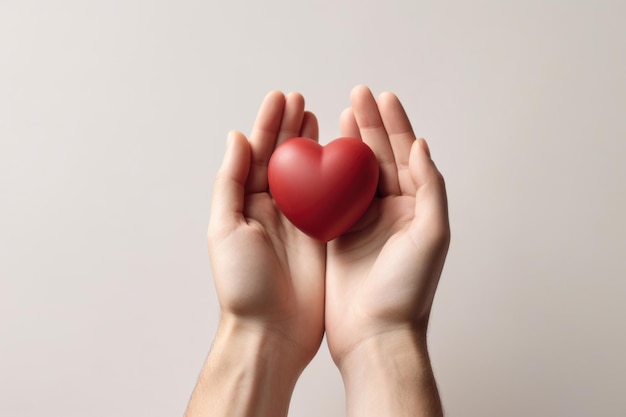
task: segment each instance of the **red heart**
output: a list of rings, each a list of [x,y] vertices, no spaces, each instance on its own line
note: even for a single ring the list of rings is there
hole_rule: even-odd
[[[327,242],[346,232],[366,211],[376,191],[379,173],[377,160],[371,149],[359,139],[351,138],[338,138],[324,147],[311,139],[299,137],[291,139],[280,145],[273,153],[268,165],[268,178],[270,191],[278,207],[293,224],[308,235],[323,242]]]

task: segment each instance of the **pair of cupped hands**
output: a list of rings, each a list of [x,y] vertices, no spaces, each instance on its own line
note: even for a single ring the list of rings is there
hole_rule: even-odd
[[[426,141],[416,138],[406,113],[397,97],[391,93],[383,93],[376,99],[366,86],[356,86],[350,94],[351,106],[340,115],[340,136],[359,138],[372,149],[377,158],[380,172],[378,190],[368,210],[352,229],[328,243],[322,243],[305,235],[284,217],[274,202],[268,187],[268,162],[275,148],[290,138],[300,136],[318,140],[318,123],[314,114],[305,110],[303,96],[297,93],[270,92],[264,99],[249,138],[236,131],[230,132],[223,161],[215,180],[208,234],[209,250],[221,314],[218,337],[235,332],[261,336],[299,372],[307,365],[317,352],[325,333],[332,358],[341,370],[348,357],[366,340],[407,336],[424,341],[431,306],[449,245],[449,228],[446,193],[443,178],[433,162]]]

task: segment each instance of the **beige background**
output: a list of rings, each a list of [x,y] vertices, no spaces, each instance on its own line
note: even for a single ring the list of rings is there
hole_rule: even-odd
[[[453,234],[451,249],[435,302],[430,329],[430,344],[434,368],[448,416],[626,416],[626,255],[626,24],[625,1],[274,1],[69,1],[0,0],[0,416],[181,416],[216,328],[217,308],[206,251],[205,236],[212,180],[222,155],[227,131],[235,127],[248,133],[262,96],[271,89],[302,91],[319,118],[324,143],[338,135],[338,114],[348,103],[348,92],[356,83],[369,84],[376,93],[391,89],[403,100],[419,135],[429,138],[434,158],[447,178]],[[342,384],[324,345],[297,385],[290,411],[293,416],[344,416]]]

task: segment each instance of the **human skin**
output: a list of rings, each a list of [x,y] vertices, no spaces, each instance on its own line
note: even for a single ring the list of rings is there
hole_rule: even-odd
[[[267,179],[267,165],[273,150],[285,140],[295,136],[303,136],[318,140],[318,125],[314,114],[304,111],[304,99],[297,92],[287,95],[274,91],[267,95],[261,106],[249,140],[239,132],[230,132],[224,160],[215,180],[208,234],[209,250],[216,289],[220,304],[220,321],[217,335],[190,401],[186,416],[283,416],[287,414],[290,397],[297,378],[319,349],[324,331],[324,292],[325,246],[300,232],[280,213],[269,193]]]
[[[267,163],[275,147],[292,136],[305,136],[317,140],[318,128],[314,115],[304,111],[304,99],[298,94],[269,93],[261,106],[249,142],[240,132],[231,132],[224,160],[215,181],[208,237],[214,277],[221,310],[218,332],[190,401],[186,417],[213,416],[286,416],[296,379],[317,352],[325,330],[330,352],[342,375],[346,391],[348,416],[441,416],[441,406],[428,356],[426,334],[431,305],[449,244],[449,228],[444,180],[432,161],[425,140],[416,139],[403,107],[393,94],[383,93],[376,102],[368,88],[359,85],[351,92],[351,107],[341,115],[341,135],[360,138],[376,153],[380,169],[378,193],[365,215],[349,232],[326,245],[305,236],[284,218],[273,202],[267,186]]]
[[[443,178],[432,161],[426,141],[416,138],[408,118],[398,98],[390,93],[382,93],[376,101],[368,88],[359,85],[351,92],[351,107],[343,112],[340,123],[341,135],[361,138],[375,153],[379,162],[380,176],[378,193],[367,212],[352,230],[327,245],[325,328],[330,352],[341,373],[345,385],[348,416],[435,416],[443,414],[427,351],[426,334],[431,306],[450,240],[446,193]]]

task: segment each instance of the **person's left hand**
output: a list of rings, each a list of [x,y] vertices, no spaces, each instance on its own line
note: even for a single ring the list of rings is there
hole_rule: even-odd
[[[258,113],[249,141],[240,132],[231,132],[225,156],[215,182],[208,237],[215,283],[222,313],[220,327],[227,322],[271,339],[274,345],[290,351],[288,355],[297,357],[298,366],[304,368],[318,350],[324,333],[324,295],[325,245],[310,238],[294,227],[280,212],[268,190],[267,170],[269,158],[276,147],[291,137],[302,136],[318,140],[318,125],[314,114],[304,111],[304,98],[295,92],[286,96],[275,90],[267,95]]]

